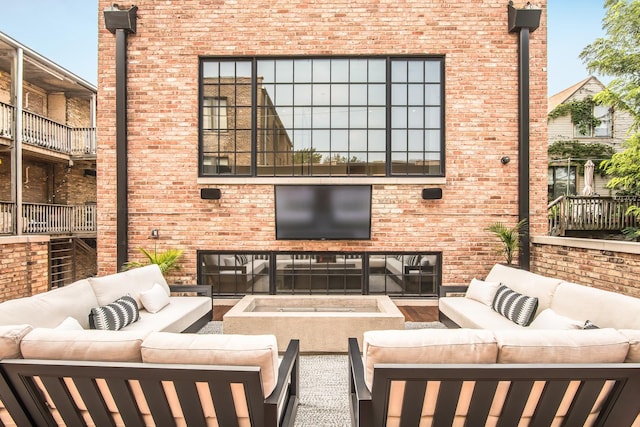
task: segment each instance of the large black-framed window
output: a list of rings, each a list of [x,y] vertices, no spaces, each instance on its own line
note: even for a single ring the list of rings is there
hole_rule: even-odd
[[[442,278],[442,252],[345,252],[233,251],[199,250],[197,254],[198,264],[198,284],[211,286],[212,294],[217,297],[234,297],[251,294],[303,295],[326,294],[379,294],[397,297],[420,297],[433,298],[437,297]]]
[[[444,58],[427,56],[388,57],[372,57],[202,58],[200,64],[200,176],[248,176],[271,177],[321,176],[427,176],[444,177]],[[221,163],[218,159],[225,159],[225,168],[210,167]]]

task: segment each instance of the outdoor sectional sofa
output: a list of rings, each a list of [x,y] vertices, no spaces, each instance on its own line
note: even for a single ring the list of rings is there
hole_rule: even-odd
[[[91,425],[102,426],[173,425],[205,426],[209,425],[292,426],[297,408],[299,343],[294,339],[290,342],[282,359],[278,359],[278,347],[275,335],[222,335],[190,333],[211,319],[212,303],[210,296],[170,296],[169,288],[157,266],[150,266],[111,275],[80,281],[66,287],[30,297],[0,303],[0,425],[12,426]],[[94,308],[122,298],[128,293],[128,304],[139,305],[140,319],[118,330],[89,330],[89,314]],[[203,290],[197,286],[179,286],[174,291],[192,294]],[[159,309],[159,300],[167,304]]]
[[[139,310],[139,319],[121,328],[122,331],[141,331],[190,332],[200,330],[212,317],[212,302],[210,288],[205,286],[177,286],[169,287],[157,264],[146,266],[110,275],[79,280],[69,285],[31,296],[7,301],[0,303],[0,325],[28,324],[34,327],[55,328],[69,318],[75,319],[84,329],[90,329],[89,316],[93,308],[103,307],[128,294],[137,302]],[[145,308],[142,299],[151,301],[150,307],[156,304],[156,299],[168,303],[157,311],[153,313]],[[172,296],[171,291],[175,293],[197,293],[204,296]]]
[[[495,265],[484,281],[474,279],[468,288],[448,287],[439,300],[441,319],[454,329],[436,329],[364,332],[361,354],[357,339],[349,339],[351,413],[353,426],[454,425],[479,425],[573,425],[640,426],[640,300],[635,298],[546,277],[513,267]],[[446,296],[446,292],[466,292],[465,296]]]
[[[457,327],[483,329],[521,329],[529,327],[551,329],[582,328],[586,322],[601,328],[610,328],[640,330],[640,299],[620,294],[536,274],[519,268],[496,264],[483,281],[473,280],[468,287],[461,289],[443,287],[439,300],[440,320],[450,327]],[[516,323],[492,308],[495,293],[501,284],[524,296],[537,298],[537,305],[530,320]],[[445,296],[447,289],[467,292],[464,296]]]

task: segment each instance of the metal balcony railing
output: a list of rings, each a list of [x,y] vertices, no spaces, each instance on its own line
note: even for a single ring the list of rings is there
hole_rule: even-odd
[[[0,102],[0,137],[8,138],[9,139],[13,139],[13,127],[14,107],[10,105],[6,104]]]
[[[22,234],[93,234],[97,231],[96,222],[97,213],[96,205],[61,205],[43,204],[23,203],[22,208]],[[16,206],[10,202],[0,202],[0,234],[14,234],[13,219]]]
[[[30,145],[44,148],[73,156],[96,155],[96,135],[95,128],[72,128],[58,123],[47,118],[24,110],[22,114],[23,122],[22,133],[23,143]],[[13,134],[15,107],[0,102],[0,137],[13,139]]]
[[[633,205],[640,205],[640,197],[614,197],[592,196],[562,196],[548,204],[549,235],[565,236],[567,231],[620,231],[628,227],[640,226],[640,224],[635,216],[627,213],[628,208]]]

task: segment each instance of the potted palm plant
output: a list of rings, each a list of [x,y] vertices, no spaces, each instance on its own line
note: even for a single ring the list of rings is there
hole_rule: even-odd
[[[498,251],[505,257],[506,265],[511,265],[513,262],[513,258],[519,247],[521,231],[522,227],[526,224],[526,218],[511,227],[510,227],[503,223],[499,222],[493,223],[484,229],[494,234],[499,240],[501,244],[501,249]]]
[[[162,252],[157,252],[155,249],[152,253],[141,247],[137,249],[147,258],[144,262],[136,261],[130,261],[125,264],[124,269],[126,270],[152,264],[157,264],[164,276],[168,272],[175,269],[179,269],[178,262],[183,253],[183,250],[175,249],[169,249]]]

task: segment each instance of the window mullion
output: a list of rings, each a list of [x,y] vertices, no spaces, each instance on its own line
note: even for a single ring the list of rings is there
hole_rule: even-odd
[[[257,61],[254,57],[251,62],[251,146],[250,175],[254,177],[258,175],[257,171],[258,131],[258,99],[257,68]]]
[[[392,125],[392,73],[392,58],[386,58],[386,107],[385,118],[386,122],[385,126],[386,140],[386,149],[385,162],[386,176],[392,176],[392,137],[391,139],[392,131],[391,127]]]

